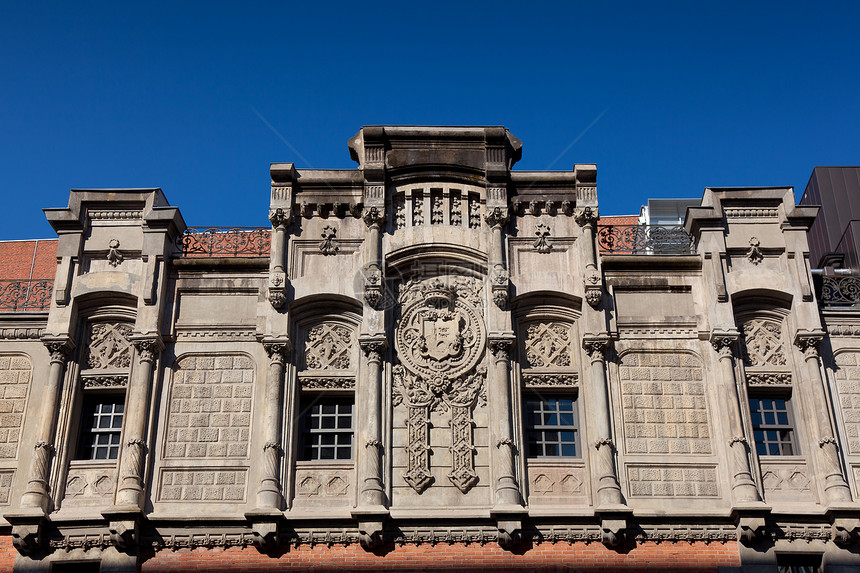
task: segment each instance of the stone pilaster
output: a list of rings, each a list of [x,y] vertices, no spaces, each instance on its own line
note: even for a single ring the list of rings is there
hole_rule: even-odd
[[[504,264],[504,243],[503,228],[509,219],[509,212],[507,206],[495,206],[490,208],[489,203],[485,219],[491,230],[491,242],[488,259],[490,270],[491,293],[494,302],[500,309],[505,310],[509,295],[509,273]],[[497,189],[494,194],[499,198],[504,197],[506,202],[506,189]]]
[[[269,211],[269,219],[272,225],[272,229],[270,253],[270,267],[268,293],[268,298],[273,307],[277,309],[282,307],[286,301],[286,274],[285,269],[286,247],[286,229],[292,219],[291,209],[275,208]]]
[[[587,413],[592,419],[597,432],[597,439],[594,444],[595,463],[591,465],[593,474],[592,479],[597,484],[598,506],[611,506],[624,504],[615,466],[615,445],[613,441],[605,369],[606,354],[610,346],[610,340],[608,335],[583,336],[583,346],[589,358],[591,369],[589,383],[592,389],[593,409]]]
[[[378,309],[383,301],[383,286],[381,266],[381,233],[385,218],[384,207],[371,206],[365,207],[362,217],[367,227],[367,263],[364,270],[364,300],[371,308]]]
[[[824,336],[824,331],[799,331],[795,337],[795,343],[803,352],[806,369],[806,380],[807,388],[812,396],[813,417],[816,422],[819,447],[817,451],[819,479],[823,481],[828,505],[841,504],[852,500],[850,490],[840,464],[838,444],[831,425],[824,384],[819,363],[819,348]]]
[[[262,452],[263,467],[260,484],[257,491],[257,507],[280,511],[282,504],[282,498],[279,469],[282,452],[282,428],[281,417],[285,368],[291,349],[290,341],[284,338],[275,340],[264,340],[263,345],[269,358],[265,391],[265,401],[263,417],[264,441]]]
[[[361,450],[363,459],[359,468],[360,506],[375,507],[385,506],[386,502],[383,484],[382,461],[384,447],[382,441],[381,425],[382,415],[381,398],[383,357],[388,345],[384,336],[360,336],[359,342],[364,358],[362,368],[361,393],[356,398],[362,402],[359,411],[364,414],[361,419],[358,446]]]
[[[513,441],[510,421],[511,415],[510,375],[510,354],[515,340],[512,334],[496,334],[489,337],[488,344],[491,355],[491,365],[488,376],[488,392],[491,418],[490,431],[490,442],[495,448],[493,457],[496,477],[495,491],[496,497],[496,505],[512,505],[521,506],[522,502],[514,468],[514,460],[517,452]]]
[[[586,261],[583,280],[586,300],[591,307],[597,308],[601,301],[603,292],[602,276],[597,267],[597,261],[595,241],[595,229],[599,216],[596,208],[585,207],[576,211],[575,219],[582,229],[584,245],[586,252]]]

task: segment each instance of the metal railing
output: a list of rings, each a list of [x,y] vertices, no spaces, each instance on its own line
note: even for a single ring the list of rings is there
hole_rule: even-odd
[[[598,225],[597,236],[598,246],[603,254],[655,255],[686,255],[695,253],[692,239],[681,225]]]
[[[54,279],[12,279],[10,280],[0,280],[0,311],[22,312],[31,311],[44,311],[50,307],[54,284]]]
[[[271,229],[262,227],[215,227],[203,228],[189,227],[182,236],[177,239],[177,246],[180,250],[180,256],[185,257],[268,257],[270,252],[270,241]]]
[[[860,303],[860,277],[852,276],[836,276],[821,276],[821,287],[819,301],[822,306],[850,306]]]

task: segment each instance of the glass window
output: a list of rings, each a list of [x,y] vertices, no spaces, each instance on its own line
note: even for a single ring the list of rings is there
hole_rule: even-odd
[[[559,396],[553,397],[535,396],[526,398],[525,404],[526,426],[526,435],[528,446],[528,457],[534,458],[547,457],[575,457],[579,455],[578,442],[578,424],[575,399],[570,396]]]
[[[82,429],[81,443],[78,453],[78,459],[101,460],[114,460],[118,458],[121,441],[121,436],[124,411],[124,396],[118,395],[100,395],[85,395],[83,404],[81,425]]]
[[[327,396],[303,397],[301,412],[302,441],[300,456],[300,460],[352,460],[353,431],[353,398],[332,398]]]
[[[756,451],[761,456],[793,455],[797,453],[794,440],[793,423],[788,398],[768,396],[770,397],[750,397],[750,407]]]

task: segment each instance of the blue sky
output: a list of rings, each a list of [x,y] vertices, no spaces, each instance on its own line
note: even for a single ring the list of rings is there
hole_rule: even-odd
[[[6,201],[0,215],[0,239],[54,237],[40,209],[66,206],[70,188],[160,186],[190,225],[267,226],[268,163],[292,161],[300,168],[353,168],[345,143],[364,124],[503,124],[525,143],[520,169],[571,169],[574,163],[596,163],[602,214],[634,213],[648,197],[700,196],[705,186],[794,185],[800,195],[815,165],[860,165],[859,3],[725,2],[406,3],[246,2],[153,3],[6,2],[0,12],[0,183]]]

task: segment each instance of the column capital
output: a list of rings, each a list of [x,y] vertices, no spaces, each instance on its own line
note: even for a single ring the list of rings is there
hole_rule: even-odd
[[[271,363],[284,364],[291,350],[291,340],[287,337],[265,339],[261,341],[266,352],[269,357]]]
[[[291,209],[277,208],[269,210],[268,218],[274,228],[281,227],[286,227],[292,220],[292,213]]]
[[[367,227],[371,228],[375,227],[379,229],[385,221],[386,215],[384,210],[376,206],[365,206],[363,210],[362,217]]]
[[[145,362],[154,363],[157,357],[164,348],[164,344],[159,336],[134,334],[129,340],[136,349],[139,362]]]
[[[806,359],[814,358],[817,359],[819,355],[819,348],[825,334],[822,330],[806,330],[800,329],[795,333],[794,343],[803,353]]]
[[[383,335],[366,335],[360,335],[358,340],[360,348],[369,361],[378,363],[382,361],[382,357],[388,346],[387,338]]]
[[[740,335],[735,328],[721,330],[717,329],[713,330],[709,338],[711,345],[721,358],[733,356],[735,347]]]
[[[502,360],[508,360],[513,349],[516,338],[512,333],[508,333],[491,333],[488,337],[488,347],[491,353],[497,361]]]
[[[488,225],[494,229],[498,228],[499,230],[509,219],[509,213],[507,207],[498,207],[498,206],[487,210],[487,211],[484,217]]]
[[[593,226],[599,219],[599,214],[596,208],[592,209],[589,205],[576,211],[574,217],[575,220],[580,227]]]
[[[582,346],[591,360],[594,361],[605,361],[605,355],[609,348],[611,343],[611,339],[608,334],[586,334],[582,340]]]
[[[56,363],[65,364],[72,352],[75,346],[70,338],[61,336],[56,337],[46,336],[41,339],[43,343],[48,350],[51,356],[51,363]]]

